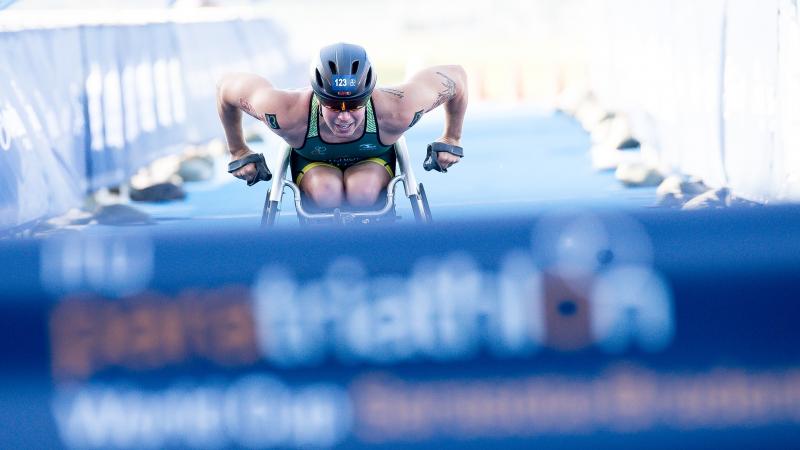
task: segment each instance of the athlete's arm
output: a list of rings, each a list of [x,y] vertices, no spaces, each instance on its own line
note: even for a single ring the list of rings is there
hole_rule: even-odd
[[[242,133],[242,111],[267,124],[272,131],[285,139],[291,134],[296,125],[297,106],[299,102],[300,93],[293,91],[286,91],[274,88],[270,82],[257,75],[242,73],[231,73],[222,77],[217,84],[217,109],[224,129],[229,151],[233,160],[240,159],[246,156],[252,152],[246,144]],[[249,179],[256,175],[255,164],[250,164],[233,173],[237,178]]]
[[[442,105],[445,110],[445,121],[443,133],[437,141],[453,145],[460,145],[463,122],[468,100],[466,71],[459,65],[429,67],[415,74],[404,84],[389,88],[378,88],[390,112],[380,124],[387,134],[396,139],[419,121],[424,114]],[[458,156],[443,152],[439,154],[439,163],[445,168],[461,160]]]

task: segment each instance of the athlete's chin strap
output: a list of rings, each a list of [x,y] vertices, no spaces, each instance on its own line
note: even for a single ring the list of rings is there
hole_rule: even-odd
[[[448,169],[442,168],[438,161],[438,152],[446,152],[463,158],[463,148],[458,146],[448,144],[440,142],[433,142],[427,146],[427,156],[423,164],[424,169],[427,171],[435,170],[439,172],[446,173]]]
[[[252,163],[256,165],[257,175],[253,178],[247,181],[247,185],[251,186],[255,184],[259,181],[269,181],[272,179],[272,175],[266,164],[263,154],[258,153],[256,154],[251,154],[243,158],[233,161],[228,164],[228,173],[232,173],[240,169],[246,165]]]

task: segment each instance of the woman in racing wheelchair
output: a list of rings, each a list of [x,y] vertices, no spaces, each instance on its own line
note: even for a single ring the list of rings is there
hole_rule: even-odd
[[[355,209],[368,209],[374,206],[396,171],[394,145],[425,113],[441,105],[445,106],[445,123],[443,135],[429,146],[425,169],[444,172],[464,155],[460,143],[463,120],[467,104],[466,72],[459,66],[436,66],[420,71],[403,84],[392,88],[375,88],[377,77],[364,49],[358,45],[339,43],[322,48],[311,65],[310,76],[311,89],[295,90],[277,90],[264,78],[251,74],[235,73],[224,76],[218,83],[217,96],[218,112],[223,125],[232,159],[229,170],[234,176],[246,180],[250,186],[260,180],[267,180],[272,176],[262,156],[253,153],[246,145],[242,134],[241,115],[243,111],[262,121],[291,147],[292,179],[318,209],[331,210],[346,204]]]

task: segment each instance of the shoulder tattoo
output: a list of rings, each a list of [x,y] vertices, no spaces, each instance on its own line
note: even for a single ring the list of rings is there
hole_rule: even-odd
[[[273,129],[280,129],[280,127],[278,123],[277,118],[275,114],[271,114],[267,113],[265,115],[265,120],[269,127]]]
[[[404,91],[398,89],[390,88],[379,88],[381,91],[390,94],[399,98],[403,98],[404,96]]]
[[[411,122],[408,126],[408,129],[412,127],[420,120],[424,113],[424,110],[420,110],[416,112],[415,112],[414,116]]]
[[[440,82],[444,88],[443,90],[439,91],[436,99],[434,102],[425,112],[429,112],[447,101],[454,97],[456,92],[456,84],[453,80],[443,73],[437,71],[436,73],[444,79]]]

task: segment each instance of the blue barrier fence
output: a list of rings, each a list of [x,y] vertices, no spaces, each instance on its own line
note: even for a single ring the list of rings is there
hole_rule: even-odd
[[[181,150],[180,144],[206,141],[221,135],[214,99],[216,80],[225,71],[244,70],[258,72],[282,86],[299,85],[299,74],[288,52],[286,36],[274,22],[265,19],[191,23],[154,23],[142,25],[85,25],[68,28],[27,30],[0,33],[0,53],[6,63],[0,70],[0,230],[55,215],[80,205],[85,193],[123,182],[137,170],[155,159]]]
[[[1,274],[0,349],[3,359],[0,444],[4,447],[146,448],[285,447],[399,448],[529,448],[534,445],[564,448],[792,448],[800,431],[800,359],[797,352],[800,243],[790,238],[800,217],[797,206],[678,214],[670,211],[639,212],[634,215],[575,213],[499,221],[477,221],[428,227],[282,230],[259,236],[250,230],[222,229],[184,237],[173,233],[89,234],[38,241],[0,242]]]
[[[68,65],[56,76],[56,65],[64,53],[77,55],[77,33],[65,30],[54,30],[47,39],[41,35],[45,32],[33,31],[1,34],[0,50],[6,63],[0,70],[0,93],[2,113],[0,117],[2,131],[0,177],[3,181],[0,191],[0,227],[7,227],[63,209],[78,202],[85,190],[86,182],[84,160],[81,97],[80,84],[73,90],[64,85],[79,79],[80,64]],[[60,51],[55,51],[54,43],[58,39]]]

